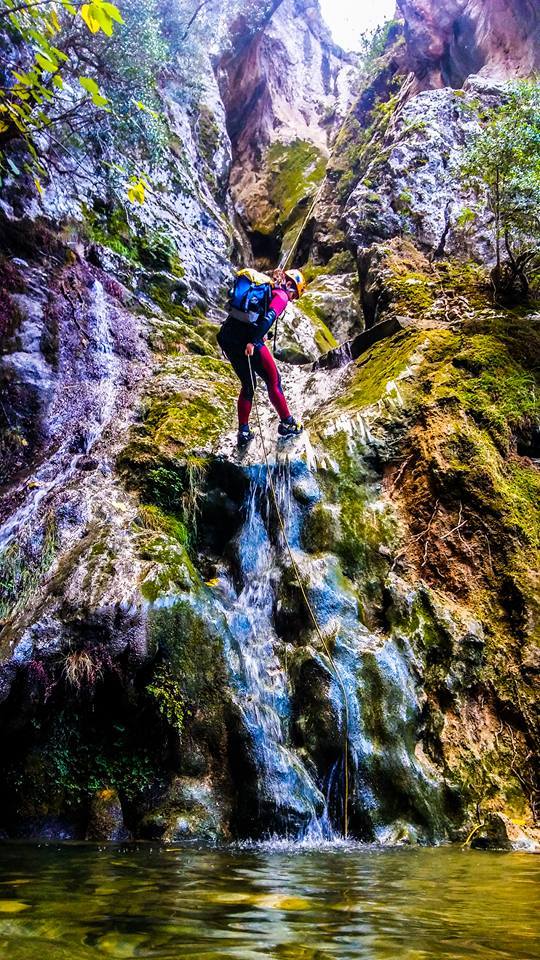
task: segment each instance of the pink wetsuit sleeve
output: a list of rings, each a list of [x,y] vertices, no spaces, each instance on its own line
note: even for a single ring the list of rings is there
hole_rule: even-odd
[[[272,292],[272,298],[269,307],[275,311],[277,318],[283,313],[289,302],[287,294],[282,288],[275,288]]]

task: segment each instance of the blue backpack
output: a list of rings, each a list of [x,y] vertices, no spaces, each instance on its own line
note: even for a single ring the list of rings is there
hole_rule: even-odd
[[[245,323],[256,324],[260,318],[264,316],[268,310],[272,294],[272,281],[270,277],[253,269],[247,268],[239,271],[236,275],[233,287],[230,293],[229,307],[228,311],[230,316]]]

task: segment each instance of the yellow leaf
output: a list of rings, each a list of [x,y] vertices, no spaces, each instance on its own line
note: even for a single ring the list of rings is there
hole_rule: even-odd
[[[38,178],[34,176],[34,181],[38,191],[40,195],[43,195],[43,188]]]
[[[129,187],[127,192],[130,202],[137,202],[141,204],[145,202],[145,187],[142,181],[138,180]]]
[[[111,36],[113,32],[113,24],[111,19],[101,5],[94,3],[92,6],[92,12],[98,22],[101,29],[107,36]]]
[[[92,33],[97,33],[100,29],[100,24],[93,11],[94,4],[85,4],[80,8],[80,13],[82,18]]]

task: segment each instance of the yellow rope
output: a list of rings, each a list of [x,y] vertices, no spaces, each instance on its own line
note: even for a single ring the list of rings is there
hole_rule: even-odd
[[[253,391],[253,395],[257,419],[269,484],[278,520],[296,578],[302,594],[305,604],[339,686],[342,692],[344,712],[343,735],[344,787],[343,829],[344,837],[348,838],[349,775],[348,758],[348,741],[349,715],[346,689],[341,676],[308,598],[302,582],[299,569],[291,549],[278,501],[263,435],[261,420],[256,395],[256,387],[251,362],[251,358],[248,354],[248,362]]]
[[[485,826],[485,821],[475,826],[470,832],[465,840],[462,845],[462,850],[469,845],[473,837],[479,830]]]

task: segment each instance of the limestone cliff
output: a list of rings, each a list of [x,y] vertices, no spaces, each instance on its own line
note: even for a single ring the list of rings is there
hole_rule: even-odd
[[[531,0],[452,0],[444,4],[433,0],[396,0],[404,20],[408,51],[408,62],[422,88],[449,86],[459,89],[472,73],[496,80],[508,80],[520,76],[530,76],[540,66],[540,18],[537,5]]]
[[[358,75],[354,59],[335,46],[321,20],[318,4],[297,0],[281,0],[264,28],[240,46],[236,45],[221,58],[219,72],[233,150],[233,161],[230,184],[235,205],[249,233],[256,252],[263,256],[276,256],[283,238],[294,226],[321,178],[332,139],[349,106],[354,82]]]
[[[327,837],[344,829],[344,757],[350,778],[347,808],[352,836],[389,843],[499,837],[530,848],[537,810],[534,758],[537,740],[539,492],[538,302],[509,310],[493,304],[486,275],[492,253],[489,210],[464,233],[460,214],[469,201],[457,173],[461,148],[478,124],[478,108],[501,97],[500,80],[529,71],[537,61],[537,21],[533,5],[465,3],[399,3],[406,22],[390,24],[380,56],[361,70],[329,41],[316,4],[287,0],[264,4],[224,3],[199,13],[160,79],[159,92],[169,131],[158,187],[142,207],[128,206],[99,178],[90,191],[77,166],[46,183],[42,198],[8,177],[2,191],[1,401],[3,482],[0,537],[2,796],[0,826],[7,836],[215,840],[278,833]],[[235,377],[215,341],[233,263],[246,255],[274,259],[302,229],[297,254],[311,285],[280,330],[279,349],[286,392],[308,428],[302,442],[276,448],[274,419],[260,396],[263,435],[242,455],[234,444]],[[185,4],[167,5],[167,30],[183,38],[189,18]],[[322,631],[313,629],[298,576]],[[320,184],[319,202],[306,225],[302,221]],[[277,501],[273,501],[265,455],[269,455]],[[512,59],[502,49],[514,37]]]

